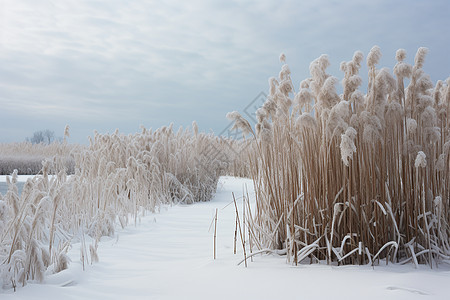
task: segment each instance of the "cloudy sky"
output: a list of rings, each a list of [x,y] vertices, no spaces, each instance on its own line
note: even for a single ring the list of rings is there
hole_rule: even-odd
[[[450,1],[444,0],[315,1],[227,1],[61,0],[0,0],[0,142],[22,141],[36,130],[51,129],[61,136],[67,123],[71,128],[71,142],[85,143],[94,130],[101,132],[112,132],[117,128],[124,133],[139,132],[139,125],[155,128],[174,122],[175,127],[190,125],[193,120],[197,121],[201,130],[218,133],[229,124],[224,115],[231,110],[243,111],[260,92],[268,90],[267,78],[278,74],[280,68],[279,53],[285,52],[296,85],[309,75],[308,68],[311,61],[325,52],[333,63],[328,72],[340,78],[339,63],[344,60],[350,60],[355,50],[362,50],[366,55],[373,45],[381,46],[383,54],[381,65],[393,68],[396,49],[405,48],[410,56],[406,60],[412,63],[418,47],[425,46],[429,48],[425,69],[434,81],[450,77]]]

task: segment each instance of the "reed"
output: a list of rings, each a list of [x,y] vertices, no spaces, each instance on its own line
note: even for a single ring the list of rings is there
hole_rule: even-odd
[[[76,144],[68,144],[66,140],[59,142],[54,142],[50,144],[46,144],[42,143],[38,144],[32,144],[31,142],[9,143],[0,143],[0,175],[8,175],[13,174],[14,170],[18,170],[18,174],[23,175],[36,175],[42,170],[42,161],[46,160],[51,160],[57,155],[63,156],[63,162],[69,174],[73,174],[74,170],[74,162],[70,155],[71,151],[79,151],[84,146]],[[55,169],[50,171],[54,173]]]
[[[5,196],[0,194],[0,276],[4,288],[16,288],[24,285],[29,281],[42,281],[45,273],[56,273],[66,268],[70,262],[66,252],[72,243],[77,242],[81,244],[80,259],[84,265],[98,261],[100,258],[97,252],[98,242],[102,236],[113,236],[116,227],[139,223],[140,218],[148,212],[156,212],[161,206],[210,200],[216,189],[218,177],[227,173],[233,173],[234,166],[231,159],[240,146],[239,142],[217,137],[211,134],[199,133],[195,121],[192,129],[180,129],[175,132],[171,125],[154,131],[143,128],[141,132],[128,135],[121,134],[117,131],[112,134],[94,134],[88,147],[68,147],[65,139],[53,158],[44,161],[39,175],[27,181],[20,196],[17,187],[17,171],[7,178],[9,189]],[[72,175],[68,175],[65,159],[69,156],[74,162],[74,170]],[[243,172],[237,167],[236,173]],[[69,134],[66,127],[65,136]]]
[[[284,54],[279,58],[283,64],[278,78],[269,79],[270,88],[268,99],[256,112],[258,120],[254,130],[248,128],[248,122],[235,112],[228,115],[242,131],[250,131],[254,138],[246,153],[257,196],[254,218],[246,222],[252,222],[252,243],[261,249],[285,249],[289,261],[296,264],[307,259],[311,262],[327,261],[328,263],[353,264],[377,263],[381,259],[387,262],[425,264],[431,265],[450,258],[450,176],[450,123],[448,117],[450,110],[450,78],[434,85],[422,69],[427,49],[419,48],[412,66],[405,61],[406,50],[397,50],[393,76],[387,68],[378,69],[377,65],[381,55],[380,47],[374,46],[367,57],[368,73],[368,85],[366,94],[359,90],[362,82],[359,72],[364,55],[358,50],[351,60],[341,63],[343,94],[335,92],[338,79],[325,72],[330,63],[327,55],[322,55],[310,64],[311,77],[302,81],[297,92],[294,88]],[[410,80],[408,86],[404,87],[406,78]]]

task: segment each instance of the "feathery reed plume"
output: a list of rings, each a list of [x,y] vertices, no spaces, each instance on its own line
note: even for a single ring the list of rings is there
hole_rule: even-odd
[[[54,273],[66,269],[70,261],[66,253],[71,243],[79,240],[82,244],[80,253],[82,264],[98,262],[97,243],[102,236],[115,234],[116,225],[125,226],[131,223],[137,224],[141,216],[148,211],[156,212],[162,205],[172,205],[210,200],[216,190],[218,177],[227,174],[239,174],[245,177],[248,173],[247,165],[235,156],[246,143],[225,139],[199,132],[197,124],[193,122],[192,129],[174,131],[172,125],[154,131],[143,128],[140,133],[124,135],[117,130],[112,134],[101,134],[97,132],[90,139],[90,147],[69,147],[65,141],[57,146],[52,158],[42,160],[40,175],[28,180],[20,196],[17,187],[17,170],[8,178],[8,192],[0,197],[0,277],[4,288],[14,288],[25,285],[29,281],[41,281],[45,273]],[[73,175],[68,176],[64,161],[69,155],[74,161]],[[89,234],[95,241],[87,247],[84,234]],[[235,117],[248,129],[252,130],[240,115]],[[70,133],[66,125],[65,138]]]
[[[427,48],[418,48],[413,67],[406,62],[406,51],[401,49],[396,52],[397,63],[393,70],[395,79],[387,68],[377,69],[381,54],[380,47],[374,46],[367,56],[369,82],[367,95],[358,90],[362,80],[358,75],[363,56],[358,50],[350,61],[340,63],[344,76],[342,82],[344,93],[339,96],[335,89],[337,79],[325,72],[329,64],[328,56],[322,55],[310,64],[311,78],[301,81],[298,94],[282,85],[290,73],[284,64],[278,78],[270,79],[270,97],[257,112],[256,137],[249,148],[248,159],[257,197],[255,218],[248,223],[253,229],[251,243],[260,247],[259,251],[272,251],[267,248],[286,252],[288,262],[297,263],[309,257],[310,262],[325,260],[342,264],[373,264],[382,259],[391,262],[434,264],[450,258],[450,141],[448,116],[450,108],[449,78],[434,85],[422,69]],[[239,115],[233,113],[236,127],[248,127]],[[270,143],[262,138],[263,131],[271,134]],[[411,78],[409,85],[404,87],[404,78]],[[289,102],[292,91],[294,100]]]
[[[247,135],[251,133],[253,131],[250,124],[246,119],[241,116],[239,112],[235,111],[234,111],[227,114],[226,117],[230,120],[234,122],[234,124],[231,130],[239,129],[243,131],[243,135]]]

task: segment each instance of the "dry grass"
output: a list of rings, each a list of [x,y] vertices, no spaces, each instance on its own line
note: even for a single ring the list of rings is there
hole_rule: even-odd
[[[324,54],[310,64],[311,77],[301,82],[299,90],[295,93],[288,66],[284,64],[278,78],[270,78],[270,93],[267,101],[257,112],[258,123],[255,128],[253,145],[247,152],[257,196],[256,214],[251,225],[253,243],[261,249],[285,249],[290,262],[297,263],[305,259],[314,262],[324,260],[346,264],[374,263],[380,259],[393,262],[427,263],[431,266],[443,259],[450,260],[450,123],[448,117],[450,110],[450,79],[433,84],[422,69],[427,48],[419,48],[412,66],[404,61],[406,54],[404,50],[397,51],[394,78],[387,68],[377,69],[376,65],[381,55],[380,49],[374,46],[368,55],[367,62],[369,69],[367,94],[358,90],[362,81],[358,74],[363,58],[362,52],[356,52],[352,60],[341,64],[341,69],[344,73],[343,94],[338,95],[335,89],[338,79],[325,72],[330,63]],[[234,112],[228,115],[243,131],[250,131],[246,122],[238,113]],[[411,79],[409,85],[404,89],[405,78]]]
[[[19,198],[16,184],[17,171],[8,180],[9,189],[5,196],[0,195],[0,276],[5,288],[25,285],[28,280],[42,281],[45,272],[50,273],[58,272],[68,267],[69,260],[65,253],[72,242],[80,241],[82,246],[80,256],[83,265],[98,261],[97,246],[99,240],[102,236],[113,235],[116,227],[139,223],[140,217],[150,211],[156,211],[163,205],[174,205],[178,203],[190,203],[209,200],[215,191],[218,177],[226,173],[229,168],[233,168],[228,158],[233,156],[233,145],[239,145],[234,141],[227,141],[209,134],[199,133],[195,122],[192,131],[188,129],[174,132],[171,125],[154,131],[142,128],[142,132],[131,135],[124,135],[117,132],[113,134],[95,134],[87,148],[77,148],[71,152],[75,165],[74,175],[68,176],[64,161],[67,151],[61,151],[50,161],[44,161],[41,175],[27,181]],[[57,170],[56,176],[49,176],[50,170]],[[221,149],[221,155],[216,155],[217,149]]]
[[[46,160],[50,160],[57,155],[64,157],[66,167],[69,174],[74,173],[74,162],[69,154],[77,148],[82,148],[83,146],[76,144],[71,144],[56,142],[49,144],[33,144],[29,142],[21,142],[19,143],[6,143],[0,144],[0,175],[11,175],[16,169],[20,175],[34,175],[40,172],[42,168],[42,161]],[[52,173],[55,170],[51,170]]]
[[[375,68],[381,54],[375,46],[367,57],[369,76],[367,94],[358,91],[362,81],[358,74],[363,58],[361,52],[356,52],[352,60],[341,64],[344,74],[342,96],[335,91],[337,79],[327,74],[328,57],[322,56],[310,64],[311,77],[301,82],[299,91],[295,92],[287,65],[283,65],[278,79],[271,78],[269,99],[257,112],[258,123],[253,131],[249,123],[236,112],[228,115],[243,132],[254,136],[239,143],[199,132],[195,123],[192,129],[174,131],[171,126],[152,131],[142,128],[142,132],[130,135],[97,133],[91,138],[89,147],[70,148],[65,141],[57,147],[53,157],[43,163],[41,175],[27,181],[20,197],[17,190],[17,172],[8,181],[9,189],[6,195],[0,195],[0,276],[4,287],[16,288],[30,280],[42,281],[44,273],[58,272],[68,267],[67,248],[77,240],[82,244],[80,255],[83,264],[98,261],[97,247],[100,236],[113,235],[117,225],[137,224],[141,216],[150,211],[157,211],[160,206],[209,200],[214,193],[219,175],[252,176],[255,183],[257,199],[254,213],[244,196],[242,222],[237,217],[236,238],[239,233],[244,250],[250,244],[250,251],[244,261],[261,252],[285,253],[291,263],[326,260],[330,263],[359,264],[374,263],[379,260],[433,264],[450,257],[450,181],[450,124],[447,116],[450,112],[450,79],[433,85],[422,69],[426,49],[420,47],[413,66],[406,63],[404,50],[397,51],[394,78],[388,70]],[[67,156],[74,160],[74,173],[68,177]],[[410,84],[404,89],[404,78],[410,78]]]

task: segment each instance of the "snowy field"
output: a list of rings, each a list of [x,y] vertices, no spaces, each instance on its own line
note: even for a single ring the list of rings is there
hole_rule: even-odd
[[[226,177],[221,177],[217,192],[213,200],[209,202],[163,208],[161,212],[143,217],[137,226],[131,225],[125,229],[117,230],[115,238],[102,238],[98,251],[100,262],[88,266],[84,272],[79,258],[80,245],[75,243],[69,253],[72,260],[69,269],[57,274],[48,276],[43,284],[31,283],[15,292],[0,290],[0,299],[190,299],[412,299],[450,299],[450,266],[443,264],[433,270],[425,266],[415,269],[412,264],[380,266],[336,266],[303,264],[296,267],[286,263],[285,257],[266,255],[256,255],[246,268],[238,263],[243,258],[242,249],[238,247],[238,253],[233,255],[233,244],[235,220],[231,192],[240,197],[245,183],[252,190],[251,180]],[[217,259],[213,261],[213,229],[209,230],[216,208],[218,208],[217,249]]]

